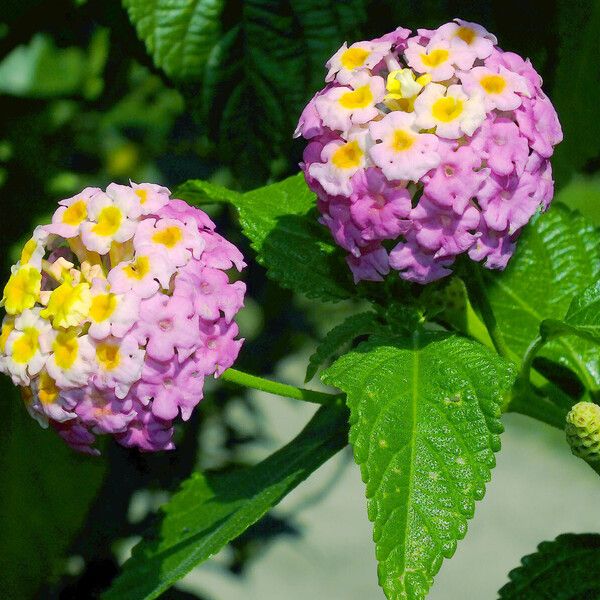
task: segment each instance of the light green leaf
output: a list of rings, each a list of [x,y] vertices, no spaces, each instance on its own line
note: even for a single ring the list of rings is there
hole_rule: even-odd
[[[130,19],[135,27],[139,38],[143,40],[149,53],[153,57],[154,63],[175,81],[196,80],[200,78],[209,55],[221,36],[221,16],[226,0],[123,0],[123,4],[127,11]]]
[[[564,320],[546,319],[540,324],[540,333],[542,341],[547,341],[564,336],[575,336],[596,345],[600,344],[600,280],[573,299],[566,316]],[[600,374],[593,373],[596,380],[600,379]]]
[[[164,516],[155,535],[143,541],[134,548],[132,557],[125,563],[122,573],[103,597],[107,600],[148,600],[157,597],[196,566],[209,558],[255,523],[293,489],[346,444],[347,422],[347,411],[339,407],[322,407],[302,432],[291,442],[256,466],[217,476],[204,476],[196,474],[185,482],[180,490],[163,508]]]
[[[187,181],[178,187],[174,192],[174,196],[184,199],[191,204],[198,205],[218,203],[228,203],[236,205],[240,200],[240,194],[223,186],[207,181],[195,179]]]
[[[597,340],[600,340],[600,280],[589,287],[581,294],[575,297],[572,302],[565,318],[565,322],[577,328],[579,331],[584,332]]]
[[[600,235],[597,229],[577,213],[557,204],[527,227],[518,242],[517,251],[503,273],[481,269],[485,287],[497,321],[498,328],[517,362],[522,359],[531,341],[537,337],[541,322],[546,319],[563,319],[573,298],[600,277]],[[600,352],[596,344],[572,337],[557,339],[547,344],[539,355],[572,369],[589,389],[596,389],[600,384]]]
[[[83,524],[86,514],[100,487],[106,466],[102,458],[81,456],[67,446],[53,430],[44,430],[28,415],[16,389],[8,379],[1,375],[0,388],[4,409],[3,433],[0,437],[0,454],[2,461],[0,472],[1,500],[0,505],[0,585],[3,599],[24,599],[38,597],[39,588],[60,572],[66,551]]]
[[[511,581],[499,591],[500,600],[538,600],[545,598],[556,600],[592,600],[600,597],[600,534],[563,534],[553,541],[540,544],[536,553],[523,557],[521,566],[510,572],[509,577]]]
[[[52,98],[62,96],[76,96],[95,97],[101,92],[103,83],[100,76],[104,67],[105,53],[108,43],[106,32],[99,30],[92,40],[89,56],[79,47],[57,48],[49,36],[42,34],[36,34],[27,45],[18,46],[0,62],[0,93],[21,97],[38,98]],[[55,76],[60,72],[60,77]]]
[[[379,580],[388,598],[396,600],[419,600],[424,598],[443,560],[452,556],[458,542],[467,532],[467,520],[473,516],[475,501],[482,498],[495,461],[494,453],[500,449],[500,408],[504,396],[514,379],[512,368],[508,363],[479,344],[454,335],[416,331],[412,339],[373,337],[336,361],[322,376],[323,381],[346,392],[351,415],[350,440],[366,486],[369,519],[374,522],[374,538],[379,569]]]
[[[238,210],[243,232],[251,242],[251,246],[257,253],[258,262],[267,268],[267,274],[285,287],[301,292],[312,298],[335,301],[350,297],[355,291],[340,251],[332,242],[327,232],[318,222],[315,213],[315,196],[308,188],[302,175],[298,174],[281,182],[254,190],[242,195],[231,195],[221,194],[220,200],[232,203]],[[178,191],[182,198],[193,203],[205,193],[204,183],[193,180],[183,185]]]
[[[372,312],[367,312],[350,316],[340,324],[330,330],[309,359],[305,379],[305,383],[311,380],[322,365],[336,355],[340,355],[340,350],[359,336],[381,332],[384,328],[377,320],[376,314]]]
[[[557,193],[555,197],[555,202],[560,202],[579,212],[596,225],[600,225],[600,176],[596,175],[592,176],[586,176],[578,175]]]
[[[597,117],[597,96],[600,92],[600,83],[597,78],[589,75],[600,71],[600,38],[597,33],[600,28],[600,3],[596,2],[575,3],[568,0],[559,0],[557,20],[559,32],[558,60],[553,90],[550,95],[559,115],[564,134],[564,141],[557,147],[553,161],[554,173],[559,184],[565,183],[574,173],[582,170],[588,162],[600,154],[600,121]]]

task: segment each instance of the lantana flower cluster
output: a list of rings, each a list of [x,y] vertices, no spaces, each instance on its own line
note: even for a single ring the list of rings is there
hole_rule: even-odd
[[[356,280],[380,281],[393,268],[404,279],[424,284],[448,275],[457,256],[464,253],[492,269],[503,269],[512,255],[519,232],[539,209],[545,210],[553,198],[553,181],[549,159],[562,134],[556,112],[541,88],[542,80],[529,61],[497,47],[497,39],[480,25],[457,19],[434,30],[418,29],[416,34],[401,27],[378,39],[343,45],[327,63],[326,86],[313,97],[301,115],[296,134],[309,140],[301,166],[311,189],[317,194],[321,218],[338,244],[348,252],[347,260]]]
[[[2,300],[6,313],[0,338],[0,369],[20,387],[28,411],[44,426],[51,425],[75,449],[92,454],[96,434],[111,434],[123,445],[147,451],[173,449],[173,421],[179,415],[186,421],[202,396],[205,376],[218,376],[235,361],[242,343],[234,317],[243,304],[245,288],[243,281],[230,282],[227,271],[235,266],[239,271],[246,265],[239,250],[216,232],[214,224],[205,213],[171,197],[168,189],[149,183],[125,185],[111,184],[105,190],[88,187],[74,197],[61,201],[49,224],[37,227],[32,238],[27,242],[5,288]]]

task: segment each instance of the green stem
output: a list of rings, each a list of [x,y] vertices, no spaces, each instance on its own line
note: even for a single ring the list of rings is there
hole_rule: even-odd
[[[471,261],[467,261],[468,275],[464,280],[471,302],[480,315],[488,331],[489,335],[496,350],[500,355],[513,361],[514,363],[514,356],[507,345],[499,328],[489,300],[485,291],[485,284],[479,266]]]
[[[508,405],[504,408],[504,412],[512,412],[528,416],[561,430],[565,429],[565,421],[568,410],[555,404],[543,397],[538,395],[529,385],[527,390],[522,390],[518,393],[514,393]]]
[[[285,397],[323,405],[328,405],[341,404],[344,397],[343,395],[337,395],[299,388],[294,386],[273,381],[237,370],[229,367],[220,377],[220,379],[246,387]]]
[[[524,383],[529,384],[531,375],[531,369],[534,358],[546,342],[541,336],[538,336],[529,346],[523,358],[520,376]]]
[[[538,393],[530,384],[530,378],[540,385],[549,383],[545,378],[535,372],[531,373],[532,362],[537,352],[544,342],[540,338],[535,340],[528,349],[524,358],[519,380],[510,400],[504,408],[502,412],[514,412],[525,415],[564,431],[565,420],[570,402],[562,402],[558,405],[547,397]],[[485,283],[479,266],[467,260],[468,277],[465,277],[465,283],[471,303],[480,315],[496,350],[498,354],[511,361],[519,367],[520,361],[510,349],[506,343],[499,328],[485,289]],[[553,392],[562,400],[564,395],[552,385]],[[526,379],[522,378],[524,373],[528,374]]]

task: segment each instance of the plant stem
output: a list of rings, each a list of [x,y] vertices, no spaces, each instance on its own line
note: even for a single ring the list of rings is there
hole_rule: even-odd
[[[341,404],[343,400],[344,396],[339,394],[337,395],[299,388],[294,386],[273,381],[237,370],[238,369],[229,368],[221,375],[220,379],[246,387],[285,397],[323,405]]]
[[[540,350],[545,343],[545,340],[539,335],[528,347],[525,354],[523,358],[520,375],[524,382],[529,384],[530,380],[532,363],[539,350]]]
[[[470,299],[474,307],[479,313],[488,331],[490,337],[498,354],[515,362],[513,354],[507,345],[500,331],[490,303],[485,290],[485,284],[482,276],[480,267],[471,261],[466,261],[468,272],[468,276],[464,280]]]
[[[528,416],[561,430],[565,429],[565,421],[568,410],[555,404],[539,395],[529,386],[528,391],[519,393],[513,395],[508,405],[505,407],[504,412],[512,412]]]

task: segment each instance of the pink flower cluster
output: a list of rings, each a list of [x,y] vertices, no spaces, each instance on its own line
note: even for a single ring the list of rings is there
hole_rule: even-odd
[[[327,63],[326,86],[315,95],[303,111],[295,135],[309,139],[301,166],[311,189],[317,194],[322,219],[337,243],[348,252],[347,261],[356,281],[379,281],[393,269],[404,279],[425,284],[448,275],[455,258],[462,253],[492,269],[503,269],[514,251],[515,241],[523,227],[539,209],[545,210],[553,198],[553,181],[549,159],[563,135],[556,112],[541,88],[542,80],[529,61],[498,48],[496,38],[479,25],[457,19],[434,30],[419,29],[415,35],[402,27],[378,39],[342,46]]]
[[[214,224],[205,213],[171,197],[168,189],[152,184],[111,185],[105,190],[87,187],[78,195],[60,202],[50,224],[38,227],[25,246],[5,288],[2,303],[6,311],[0,337],[0,369],[20,387],[28,411],[44,426],[51,425],[73,448],[86,453],[98,453],[92,446],[97,434],[112,434],[120,444],[148,451],[173,449],[173,422],[179,414],[185,421],[202,398],[205,377],[218,376],[235,362],[242,343],[234,317],[243,305],[246,285],[241,281],[231,282],[227,273],[234,265],[239,272],[246,266],[239,250],[216,232]]]

